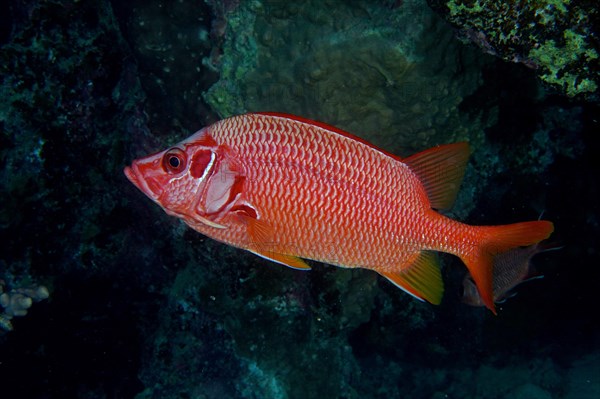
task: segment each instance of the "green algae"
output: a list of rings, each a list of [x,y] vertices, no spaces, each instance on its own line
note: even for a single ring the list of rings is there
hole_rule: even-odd
[[[588,65],[592,61],[598,59],[598,54],[596,50],[588,47],[586,37],[573,31],[568,30],[564,32],[564,45],[560,46],[553,40],[548,40],[530,52],[529,56],[540,65],[544,67],[545,72],[541,76],[542,80],[550,84],[559,86],[565,91],[568,96],[574,96],[578,94],[595,92],[598,87],[598,82],[589,78],[582,78],[584,75],[581,70],[573,70],[569,67],[580,60],[585,60],[584,71],[589,69]]]
[[[539,0],[526,2],[516,1],[458,0],[444,1],[430,0],[429,3],[452,23],[460,29],[465,39],[476,43],[486,52],[498,56],[507,61],[522,63],[535,70],[541,81],[554,90],[561,92],[570,97],[597,98],[597,91],[600,80],[600,66],[597,50],[600,45],[595,31],[593,19],[597,13],[592,2],[573,2],[569,0]]]

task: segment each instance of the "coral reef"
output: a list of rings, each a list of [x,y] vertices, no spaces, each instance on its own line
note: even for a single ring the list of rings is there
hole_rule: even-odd
[[[14,288],[7,291],[5,289],[5,282],[0,279],[0,307],[4,308],[3,313],[0,313],[0,328],[6,330],[11,331],[13,327],[11,321],[12,317],[18,317],[25,316],[32,304],[48,298],[50,294],[47,288],[43,285],[35,286]]]
[[[395,4],[362,1],[335,3],[334,7],[318,1],[295,2],[245,1],[227,14],[226,34],[219,66],[220,79],[205,95],[206,101],[222,117],[252,111],[272,111],[292,113],[327,122],[361,136],[390,151],[404,155],[438,143],[468,139],[477,143],[488,120],[475,120],[465,121],[457,109],[463,98],[474,92],[480,82],[480,69],[483,59],[471,50],[460,47],[445,24],[420,1],[410,0]]]
[[[600,84],[600,41],[597,34],[598,7],[594,2],[562,0],[516,1],[458,0],[428,0],[428,3],[451,23],[458,28],[463,39],[475,43],[487,53],[495,55],[507,61],[522,63],[534,69],[543,82],[570,97],[580,95],[585,98],[598,100],[598,88]]]

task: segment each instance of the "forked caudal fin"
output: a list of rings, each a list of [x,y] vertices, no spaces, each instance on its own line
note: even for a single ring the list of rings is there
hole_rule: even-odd
[[[549,237],[553,230],[553,224],[548,221],[533,221],[507,225],[495,226],[485,226],[479,227],[482,231],[480,243],[471,248],[471,250],[460,256],[467,267],[477,286],[480,296],[486,307],[496,314],[493,295],[493,259],[495,255],[509,250],[516,247],[533,245]]]

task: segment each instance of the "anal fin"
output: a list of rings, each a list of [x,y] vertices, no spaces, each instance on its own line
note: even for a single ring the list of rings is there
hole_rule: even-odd
[[[407,267],[400,271],[380,273],[401,289],[420,300],[424,300],[436,305],[440,304],[444,290],[443,282],[436,255],[431,252],[423,251],[417,255],[415,260]]]

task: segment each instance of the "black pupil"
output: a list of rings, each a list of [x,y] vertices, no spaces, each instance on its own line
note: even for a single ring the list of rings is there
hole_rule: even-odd
[[[180,166],[180,162],[179,158],[175,156],[171,156],[168,161],[170,166],[175,169],[179,167]]]

